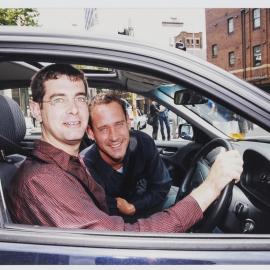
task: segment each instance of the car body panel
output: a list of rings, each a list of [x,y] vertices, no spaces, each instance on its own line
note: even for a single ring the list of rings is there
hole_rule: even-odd
[[[0,233],[0,263],[5,264],[110,264],[208,264],[264,264],[269,263],[270,250],[268,237],[261,235],[255,235],[251,237],[242,237],[238,235],[224,236],[197,235],[197,237],[178,234],[166,235],[141,234],[140,236],[129,233],[125,233],[121,235],[117,235],[117,233],[107,233],[102,234],[93,232],[88,234],[77,232],[72,233],[72,230],[46,229],[42,229],[34,231],[29,228],[29,231],[17,231],[17,233],[11,230],[4,233]],[[252,244],[254,249],[248,251],[244,248]],[[209,243],[209,237],[211,237],[211,243]],[[110,242],[107,241],[110,236]]]

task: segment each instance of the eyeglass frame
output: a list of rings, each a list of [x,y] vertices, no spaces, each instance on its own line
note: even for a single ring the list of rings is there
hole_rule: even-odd
[[[65,105],[63,107],[67,106],[70,101],[66,96],[59,95],[55,96],[55,100],[59,99],[63,99],[64,101],[59,103],[55,103],[54,100],[42,101],[41,100],[42,105],[43,103],[47,103],[51,105],[52,106],[57,106],[57,104]],[[90,101],[88,96],[81,94],[77,96],[76,95],[73,99],[72,97],[73,102],[77,105],[89,105],[89,103]],[[84,97],[85,99],[85,101],[83,102],[81,102],[77,99]],[[52,99],[54,98],[53,96]]]

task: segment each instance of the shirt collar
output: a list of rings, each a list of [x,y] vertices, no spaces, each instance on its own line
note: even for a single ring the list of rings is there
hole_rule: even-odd
[[[114,171],[111,166],[104,161],[101,156],[99,152],[98,147],[95,142],[95,144],[91,145],[91,147],[84,157],[85,164],[89,163],[100,173],[101,173],[107,177],[110,177]]]
[[[33,155],[49,163],[55,163],[65,170],[68,170],[70,161],[75,161],[80,162],[78,158],[79,157],[73,156],[58,148],[57,148],[50,144],[44,141],[40,140],[39,140],[35,142],[35,147],[33,153]]]

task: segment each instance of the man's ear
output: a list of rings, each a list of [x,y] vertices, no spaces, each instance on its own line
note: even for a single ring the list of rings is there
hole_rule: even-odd
[[[87,133],[89,139],[94,140],[95,140],[94,134],[92,129],[89,124],[86,129],[86,133]]]
[[[42,122],[42,118],[41,113],[40,104],[31,100],[30,100],[29,104],[32,117],[36,119],[37,121],[41,123]]]

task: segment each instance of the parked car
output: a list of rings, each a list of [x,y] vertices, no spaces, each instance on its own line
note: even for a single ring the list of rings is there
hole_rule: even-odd
[[[131,125],[131,129],[136,130],[140,130],[145,128],[147,123],[147,117],[144,113],[143,115],[139,109],[136,109],[136,116],[135,113],[133,111],[132,105],[126,100],[122,98],[122,99],[126,105],[126,110],[128,114],[130,121]]]
[[[1,151],[0,174],[2,188],[0,194],[0,264],[204,264],[270,264],[270,98],[269,94],[245,82],[217,67],[194,57],[185,52],[173,48],[166,50],[138,43],[127,37],[110,38],[90,35],[39,32],[39,30],[9,28],[0,30],[0,90],[4,96],[9,89],[20,89],[21,97],[27,96],[30,79],[37,70],[49,63],[68,63],[76,65],[84,71],[91,88],[102,88],[133,92],[155,100],[166,107],[187,122],[183,129],[192,131],[183,140],[163,141],[157,142],[160,153],[173,179],[173,184],[179,187],[188,186],[187,193],[201,182],[224,142],[228,142],[244,156],[244,171],[238,184],[230,184],[231,189],[214,204],[203,219],[212,226],[204,227],[203,223],[197,225],[188,232],[180,234],[95,231],[84,229],[65,229],[33,225],[15,224],[11,219],[5,201],[5,192],[10,180],[33,146],[34,140],[40,138],[38,134],[25,135],[24,115],[10,97],[5,97],[6,102],[1,104],[0,125],[0,147]],[[219,113],[211,113],[206,101],[209,98],[252,124],[253,128],[240,138],[233,138],[231,121],[220,117]],[[192,158],[211,142],[206,154],[201,153],[201,159],[197,161],[195,167]],[[191,167],[196,169],[187,186],[185,178]],[[165,89],[158,86],[170,84],[176,86]]]
[[[131,104],[125,99],[121,98],[122,100],[125,104],[126,111],[128,115],[130,120],[133,120],[133,116],[134,118],[133,113],[133,109]]]
[[[142,113],[139,109],[136,109],[137,115],[135,116],[131,125],[135,130],[141,130],[145,128],[146,128],[147,122],[147,115]]]

